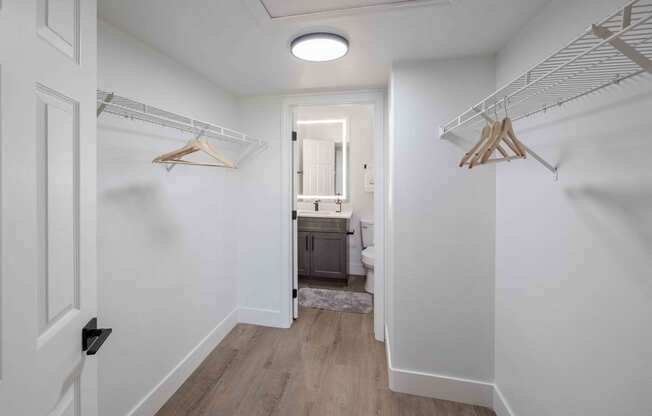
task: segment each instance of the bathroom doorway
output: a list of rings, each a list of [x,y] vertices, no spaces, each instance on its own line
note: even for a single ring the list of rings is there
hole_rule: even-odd
[[[373,313],[375,338],[382,341],[384,337],[385,306],[384,263],[384,240],[385,184],[383,179],[384,143],[384,92],[365,92],[339,95],[290,97],[285,102],[285,125],[292,140],[288,148],[292,215],[291,237],[289,285],[292,295],[289,300],[291,319],[300,319],[302,308],[314,308],[350,313]]]

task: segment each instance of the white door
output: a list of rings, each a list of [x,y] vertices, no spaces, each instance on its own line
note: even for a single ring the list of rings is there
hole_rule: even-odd
[[[96,119],[95,113],[96,67],[96,0],[2,0],[0,6],[0,214],[1,222],[0,319],[0,416],[97,416],[97,359],[81,352],[81,330],[96,314]]]
[[[292,231],[293,263],[293,278],[292,282],[293,290],[293,318],[298,319],[299,315],[298,292],[299,289],[298,284],[298,217],[292,221],[293,227]],[[298,187],[300,178],[299,177],[299,160],[298,139],[296,125],[293,124],[294,127],[292,135],[292,208],[294,212],[298,212]]]

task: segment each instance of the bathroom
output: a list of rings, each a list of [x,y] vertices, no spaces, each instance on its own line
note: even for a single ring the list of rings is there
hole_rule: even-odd
[[[373,273],[374,259],[374,123],[373,104],[348,104],[297,106],[292,113],[295,136],[294,169],[297,214],[295,242],[296,250],[295,273],[298,285],[298,307],[312,308],[354,313],[370,313],[373,308],[374,277]]]

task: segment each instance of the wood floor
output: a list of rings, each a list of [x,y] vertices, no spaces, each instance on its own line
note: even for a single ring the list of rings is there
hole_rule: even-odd
[[[157,414],[157,416],[254,416],[263,415],[286,416],[302,415],[357,416],[377,415],[396,416],[494,416],[493,412],[484,408],[390,392],[387,387],[387,373],[384,345],[374,340],[372,334],[372,314],[354,314],[303,308],[291,329],[276,329],[240,324],[229,334]]]

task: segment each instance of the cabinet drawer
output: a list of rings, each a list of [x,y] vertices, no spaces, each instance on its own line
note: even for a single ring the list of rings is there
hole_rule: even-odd
[[[347,224],[348,220],[340,218],[322,218],[300,217],[298,219],[298,231],[317,232],[326,232],[347,233]]]

